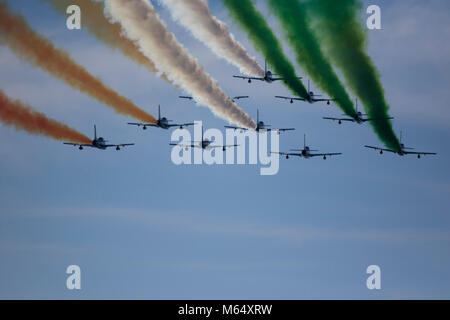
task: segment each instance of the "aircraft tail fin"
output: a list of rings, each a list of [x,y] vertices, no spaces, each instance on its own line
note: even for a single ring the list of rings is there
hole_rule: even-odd
[[[159,104],[158,106],[158,120],[160,120],[161,119],[160,106]]]
[[[94,140],[97,140],[96,126],[95,124],[94,127]]]

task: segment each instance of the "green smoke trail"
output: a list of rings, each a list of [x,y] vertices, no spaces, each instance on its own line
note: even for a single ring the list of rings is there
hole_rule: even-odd
[[[308,13],[313,17],[314,29],[320,39],[321,43],[334,64],[340,68],[349,86],[362,102],[369,117],[379,119],[371,123],[379,139],[389,148],[398,151],[400,150],[400,143],[393,130],[391,121],[387,120],[389,107],[385,98],[383,89],[378,72],[371,59],[366,52],[367,37],[358,15],[362,4],[357,0],[315,0],[308,2]]]
[[[303,98],[307,98],[309,94],[304,86],[296,74],[294,67],[284,53],[280,43],[260,12],[256,8],[250,0],[222,0],[228,9],[232,17],[247,33],[254,46],[262,53],[267,61],[274,69],[279,76],[283,77],[287,86],[294,94]]]
[[[349,116],[356,117],[356,111],[350,98],[333,69],[330,63],[324,55],[316,38],[309,26],[306,19],[305,9],[301,3],[297,0],[268,0],[269,5],[272,10],[277,16],[284,30],[287,41],[295,51],[297,61],[304,69],[315,83],[332,98],[336,99],[338,106]]]

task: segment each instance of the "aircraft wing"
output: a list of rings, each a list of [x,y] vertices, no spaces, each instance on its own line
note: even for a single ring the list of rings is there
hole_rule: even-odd
[[[247,128],[232,126],[224,126],[225,128],[237,130],[244,130],[244,131],[248,130]]]
[[[327,102],[336,101],[336,99],[329,99],[323,98],[315,99],[314,97],[314,101],[317,102],[323,102],[321,101]]]
[[[145,126],[145,127],[149,126],[153,127],[157,127],[157,125],[152,123],[130,123],[130,122],[126,124],[131,125],[132,125],[140,127],[141,126]]]
[[[233,97],[232,100],[237,100],[242,99],[249,98],[249,96],[235,96],[237,97]]]
[[[249,80],[257,80],[264,81],[264,78],[255,77],[239,76],[234,75],[233,77],[236,78],[244,79]]]
[[[195,144],[195,142],[193,142],[190,144],[185,144],[173,143],[173,142],[168,145],[174,146],[178,146],[184,148],[196,148],[196,147],[200,148],[200,145],[199,144]]]
[[[184,99],[194,100],[193,99],[193,97],[189,96],[179,96],[179,98]]]
[[[342,155],[342,153],[324,153],[322,154],[310,154],[310,157],[320,157],[324,156],[322,157],[331,156]]]
[[[81,144],[73,143],[65,142],[62,144],[75,146],[88,147],[93,147],[93,145],[91,144]]]
[[[240,146],[237,144],[233,144],[235,145],[224,145],[223,148],[230,148],[236,147]]]
[[[348,118],[339,118],[327,117],[323,117],[323,119],[337,121],[345,121],[354,122],[354,119]]]
[[[278,152],[270,152],[273,154],[278,154],[284,156],[295,156],[302,157],[302,154],[300,153],[294,153]]]
[[[362,120],[365,122],[370,121],[385,120],[392,120],[395,118],[391,117],[386,117],[388,118],[367,118]]]
[[[238,147],[240,145],[235,144],[233,145],[210,145],[206,147],[206,149],[221,148],[225,151],[226,148]]]
[[[385,151],[393,153],[397,153],[396,151],[389,149],[382,148],[370,146],[365,145],[366,148],[368,148],[380,151]]]
[[[113,144],[105,145],[106,148],[113,147],[119,147],[132,146],[136,144],[132,143],[127,143],[125,144]]]
[[[405,154],[409,154],[422,155],[437,155],[437,153],[425,152],[416,152],[404,151]]]
[[[194,123],[184,123],[182,124],[169,124],[168,127],[183,127],[192,126],[196,124]]]
[[[280,132],[291,131],[295,130],[295,128],[282,128],[276,129],[269,128],[265,130],[272,131],[276,131]]]
[[[278,78],[272,77],[271,79],[272,81],[276,81],[285,80],[285,78],[276,77]],[[304,79],[301,77],[295,77],[298,79]]]
[[[288,100],[306,101],[307,100],[299,97],[293,97],[279,96],[275,96],[276,98]]]

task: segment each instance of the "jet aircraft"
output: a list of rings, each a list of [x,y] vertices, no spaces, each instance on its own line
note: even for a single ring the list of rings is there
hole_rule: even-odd
[[[237,96],[233,97],[230,97],[228,98],[234,102],[237,100],[248,98],[250,97],[248,96]],[[184,99],[193,100],[193,97],[191,96],[179,96],[179,98]]]
[[[327,117],[323,117],[323,119],[328,120],[338,121],[339,124],[342,124],[343,121],[352,122],[359,124],[363,124],[366,122],[380,120],[390,120],[394,119],[393,117],[381,118],[367,118],[367,114],[363,114],[359,111],[358,110],[358,102],[356,99],[356,111],[357,111],[354,117],[348,118],[341,118]]]
[[[315,157],[323,157],[324,160],[326,160],[328,156],[334,156],[343,154],[341,153],[311,153],[314,152],[318,152],[318,150],[314,150],[310,149],[310,147],[306,145],[306,135],[304,135],[304,145],[303,149],[293,149],[289,150],[292,152],[273,152],[271,153],[278,154],[279,154],[286,157],[287,160],[291,156],[303,157],[303,158],[307,159]]]
[[[160,106],[158,106],[158,119],[156,124],[152,123],[127,123],[130,125],[138,126],[138,127],[142,126],[144,131],[145,130],[149,127],[158,127],[167,130],[172,127],[178,127],[182,129],[187,126],[191,126],[195,124],[193,123],[183,123],[179,124],[169,123],[173,120],[169,120],[165,117],[161,117]]]
[[[273,128],[268,128],[271,126],[264,123],[264,122],[259,120],[259,110],[257,110],[257,126],[254,130],[257,132],[259,132],[263,130],[268,131],[274,131],[280,134],[280,132],[291,131],[295,130],[295,128],[281,128],[277,129]],[[248,130],[247,128],[232,126],[225,126],[225,128],[227,128],[231,129],[244,131]]]
[[[417,155],[418,160],[419,159],[423,156],[428,155],[437,155],[437,153],[431,152],[424,152],[408,151],[410,150],[414,150],[414,148],[405,147],[405,146],[402,142],[402,132],[400,135],[400,149],[399,151],[385,148],[375,147],[366,145],[365,147],[368,148],[373,149],[379,151],[381,155],[385,152],[389,152],[398,154],[399,156],[412,155]]]
[[[183,148],[185,148],[186,152],[189,148],[199,148],[205,150],[210,150],[216,148],[222,148],[223,151],[226,151],[227,148],[230,148],[240,146],[236,144],[232,145],[217,145],[213,144],[213,142],[206,138],[204,138],[204,134],[203,127],[202,128],[202,132],[201,141],[192,141],[191,144],[182,144],[174,142],[169,143],[172,146],[179,146]]]
[[[274,96],[277,98],[286,100],[290,100],[291,105],[294,101],[305,101],[311,104],[318,102],[327,102],[327,106],[331,104],[331,101],[335,101],[335,99],[322,98],[318,98],[322,96],[323,95],[318,95],[311,91],[310,86],[310,82],[308,79],[308,97],[304,98],[298,97],[278,96]]]
[[[264,77],[257,77],[245,76],[235,75],[232,77],[237,78],[248,80],[248,83],[251,83],[253,79],[254,80],[263,81],[269,83],[271,83],[275,81],[285,80],[285,78],[278,77],[269,70],[267,68],[267,62],[265,62],[265,68]],[[298,79],[302,79],[302,77],[298,77]]]
[[[114,147],[117,149],[115,150],[120,150],[121,147],[130,146],[134,145],[134,143],[119,144],[106,144],[107,140],[106,140],[102,137],[97,138],[96,127],[96,125],[94,125],[94,139],[93,139],[91,144],[78,144],[76,143],[64,142],[65,145],[79,146],[79,150],[83,150],[85,146],[86,147],[96,148],[99,149],[104,150],[110,147]]]

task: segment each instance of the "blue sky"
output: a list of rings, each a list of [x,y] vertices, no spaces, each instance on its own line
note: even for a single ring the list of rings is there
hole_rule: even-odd
[[[280,159],[280,173],[274,176],[259,176],[259,166],[175,166],[170,160],[170,133],[162,130],[141,130],[125,125],[129,119],[15,57],[7,47],[0,46],[0,88],[11,97],[17,98],[91,136],[96,123],[101,135],[114,142],[135,142],[137,146],[121,151],[76,150],[49,139],[33,136],[0,124],[0,298],[45,298],[231,299],[307,299],[450,298],[450,237],[448,148],[450,112],[448,108],[450,79],[449,2],[444,0],[422,1],[365,1],[382,6],[382,30],[369,32],[369,52],[380,72],[397,133],[403,129],[405,144],[423,151],[436,151],[440,155],[419,160],[414,157],[382,156],[361,147],[366,144],[380,145],[369,126],[341,125],[325,122],[321,117],[342,113],[337,109],[319,105],[283,103],[272,96],[289,93],[281,84],[248,83],[231,78],[239,71],[214,55],[172,20],[167,10],[155,2],[155,6],[168,27],[229,95],[249,94],[251,98],[238,104],[254,117],[258,107],[265,121],[275,126],[296,127],[296,132],[281,135],[280,147],[285,150],[302,145],[303,133],[307,134],[309,145],[324,151],[341,151],[345,155],[328,160]],[[86,30],[70,31],[65,28],[65,19],[39,1],[7,1],[36,29],[110,86],[155,116],[158,103],[169,118],[181,121],[203,120],[207,127],[222,128],[226,123],[206,109],[176,98],[181,92],[95,39]],[[229,25],[231,31],[262,64],[263,60],[218,1],[210,1],[214,14]],[[82,271],[82,291],[70,291],[65,288],[66,266],[78,264]],[[380,265],[382,274],[382,290],[370,292],[366,287],[366,267],[372,264]],[[258,4],[277,34],[282,38],[278,23],[261,0]],[[285,52],[294,61],[292,53],[284,41]]]

